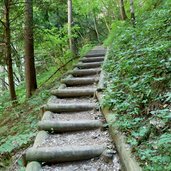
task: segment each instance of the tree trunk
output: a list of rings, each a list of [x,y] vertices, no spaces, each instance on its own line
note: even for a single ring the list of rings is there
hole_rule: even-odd
[[[2,74],[1,77],[1,90],[3,91],[7,89],[6,83],[5,80],[5,67],[4,66],[0,66],[0,73]]]
[[[8,73],[8,76],[9,88],[11,100],[14,101],[17,99],[15,89],[15,87],[13,75],[13,68],[12,64],[11,49],[11,43],[10,26],[9,16],[10,10],[10,1],[8,0],[6,0],[4,1],[5,5],[5,11],[4,9],[5,13],[5,41],[6,45],[5,50],[6,61]]]
[[[74,41],[72,37],[72,0],[68,0],[68,30],[69,44],[70,49],[74,57],[75,55],[76,57],[76,51]]]
[[[121,18],[122,20],[126,20],[127,18],[127,16],[125,10],[124,4],[124,0],[120,0],[120,10]]]
[[[31,97],[36,89],[37,89],[36,74],[34,58],[34,46],[33,29],[33,1],[31,0],[25,0],[25,35],[24,33],[25,41],[25,69],[26,87],[26,91],[27,97]]]
[[[96,34],[97,39],[100,44],[100,41],[98,29],[96,17],[94,10],[93,12],[93,17],[94,23],[94,27]]]
[[[136,24],[135,21],[135,15],[134,8],[134,4],[133,0],[130,0],[130,9],[131,17],[131,21],[133,25],[134,28]]]
[[[106,27],[108,31],[108,34],[110,32],[110,28],[106,18],[106,16],[102,17],[104,18],[104,20]]]
[[[20,76],[20,81],[24,81],[24,75],[23,70],[22,59],[17,50],[13,44],[11,44],[15,55],[15,63],[17,67],[19,76]]]

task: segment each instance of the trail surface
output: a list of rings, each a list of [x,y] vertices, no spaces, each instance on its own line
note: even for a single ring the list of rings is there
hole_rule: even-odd
[[[106,51],[103,47],[99,46],[92,50],[84,57],[80,61],[71,72],[69,72],[67,77],[61,80],[62,83],[59,89],[51,91],[52,96],[48,102],[44,107],[44,115],[42,119],[38,124],[39,132],[32,148],[28,149],[26,155],[26,159],[29,163],[26,169],[28,171],[37,171],[41,169],[45,171],[116,171],[120,170],[120,166],[117,154],[107,129],[104,127],[105,121],[101,113],[99,105],[95,96],[95,91],[96,93],[102,63],[103,63]]]

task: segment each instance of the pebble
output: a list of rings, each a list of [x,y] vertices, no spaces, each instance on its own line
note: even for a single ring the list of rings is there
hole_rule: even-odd
[[[90,170],[91,168],[91,166],[83,166],[83,169],[86,170]]]

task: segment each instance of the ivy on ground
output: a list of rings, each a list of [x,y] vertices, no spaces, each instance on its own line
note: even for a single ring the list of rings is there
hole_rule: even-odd
[[[171,115],[171,95],[170,91],[171,87],[171,64],[170,51],[171,43],[170,41],[171,19],[168,17],[171,11],[169,7],[170,1],[166,0],[157,6],[141,15],[136,17],[136,28],[132,27],[128,21],[116,21],[113,23],[112,30],[106,42],[110,47],[108,58],[104,66],[107,76],[106,83],[107,87],[105,93],[104,102],[103,104],[111,109],[117,118],[116,122],[113,123],[123,132],[127,135],[128,139],[127,138],[128,143],[132,146],[132,150],[141,164],[144,170],[157,171],[165,170],[167,171],[171,170],[171,129],[170,125]]]

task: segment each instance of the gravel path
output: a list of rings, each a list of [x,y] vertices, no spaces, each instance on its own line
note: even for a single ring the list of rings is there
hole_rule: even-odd
[[[52,118],[55,120],[60,120],[62,121],[67,120],[65,121],[74,120],[91,119],[96,119],[101,118],[101,115],[100,111],[96,111],[95,109],[95,111],[91,110],[92,111],[87,111],[81,112],[77,113],[79,112],[72,112],[68,114],[69,113],[62,113],[62,115],[60,114],[54,113],[52,114]]]
[[[55,97],[50,101],[48,102],[51,103],[61,104],[70,103],[94,103],[98,100],[91,98],[87,97],[83,98],[82,97],[78,98],[59,98]]]
[[[98,128],[84,131],[65,132],[58,134],[48,134],[48,136],[45,140],[41,142],[38,148],[42,147],[46,148],[51,147],[61,147],[61,149],[66,146],[74,145],[77,146],[84,146],[105,145],[106,149],[101,156],[88,160],[75,162],[59,163],[50,165],[44,162],[42,167],[42,171],[119,171],[120,169],[119,159],[114,145],[113,144],[110,136],[108,132],[107,128]],[[99,120],[105,124],[105,121],[102,114],[100,110],[96,109],[89,110],[82,112],[74,112],[66,113],[68,112],[58,113],[52,113],[50,120],[66,121],[75,120]],[[94,103],[98,104],[96,97],[90,97],[68,98],[60,98],[52,96],[48,102],[48,103],[65,104]],[[97,84],[91,84],[82,86],[66,87],[63,89],[73,89],[80,88],[84,89],[91,88],[97,88]],[[98,47],[91,52],[97,54],[99,50],[101,54],[105,50]],[[99,74],[92,76],[78,77],[81,78],[91,77],[94,78],[99,78]]]
[[[44,141],[42,143],[40,146],[41,147],[48,147],[59,146],[62,148],[63,146],[74,145],[76,144],[80,146],[89,145],[100,145],[102,144],[107,146],[111,142],[110,139],[109,135],[107,131],[104,131],[104,132],[99,129],[94,130],[82,131],[73,132],[58,134],[50,134],[48,138]]]
[[[102,158],[97,158],[85,161],[77,162],[68,163],[62,164],[58,164],[51,166],[45,165],[42,169],[42,171],[119,171],[120,169],[120,164],[118,162],[119,158],[115,155],[112,160],[108,163],[106,164]]]

